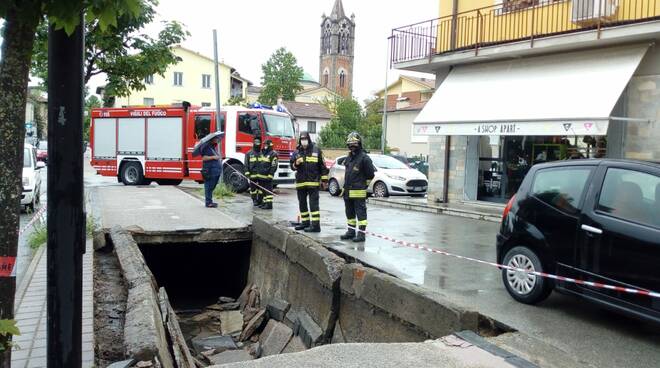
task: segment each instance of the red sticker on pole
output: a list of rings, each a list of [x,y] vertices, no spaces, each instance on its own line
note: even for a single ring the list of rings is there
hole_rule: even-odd
[[[13,276],[13,272],[15,264],[16,257],[0,257],[0,277],[9,277]]]

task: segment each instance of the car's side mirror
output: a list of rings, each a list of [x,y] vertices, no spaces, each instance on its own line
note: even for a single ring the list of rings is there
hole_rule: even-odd
[[[38,170],[46,167],[46,164],[44,162],[40,161],[38,161],[36,165],[36,169]]]

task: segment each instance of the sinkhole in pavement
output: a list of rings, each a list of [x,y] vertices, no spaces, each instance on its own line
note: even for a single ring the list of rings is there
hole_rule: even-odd
[[[170,302],[175,310],[197,309],[216,303],[221,296],[237,298],[246,286],[249,268],[250,246],[249,240],[229,243],[179,243],[157,244],[140,244],[139,247],[147,265],[156,279],[158,286],[163,287],[167,290]]]

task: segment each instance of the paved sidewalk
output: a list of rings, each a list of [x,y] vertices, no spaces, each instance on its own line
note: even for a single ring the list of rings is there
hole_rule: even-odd
[[[47,251],[39,253],[40,257],[33,262],[38,262],[33,275],[25,275],[26,280],[29,284],[24,295],[15,301],[16,321],[22,335],[14,337],[14,341],[17,345],[12,353],[12,368],[18,368],[47,367],[46,349],[47,343]],[[94,367],[93,339],[93,291],[92,250],[91,241],[87,241],[87,253],[83,257],[83,288],[82,353],[83,367]]]

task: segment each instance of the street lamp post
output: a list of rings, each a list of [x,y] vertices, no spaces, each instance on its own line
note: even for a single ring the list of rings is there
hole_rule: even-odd
[[[386,150],[387,144],[387,137],[388,110],[387,106],[388,96],[388,89],[389,85],[388,81],[388,77],[390,66],[390,55],[389,51],[390,41],[393,37],[388,37],[387,41],[386,52],[386,63],[385,82],[384,95],[383,99],[384,101],[383,110],[382,127],[381,146],[381,150],[384,155]]]

